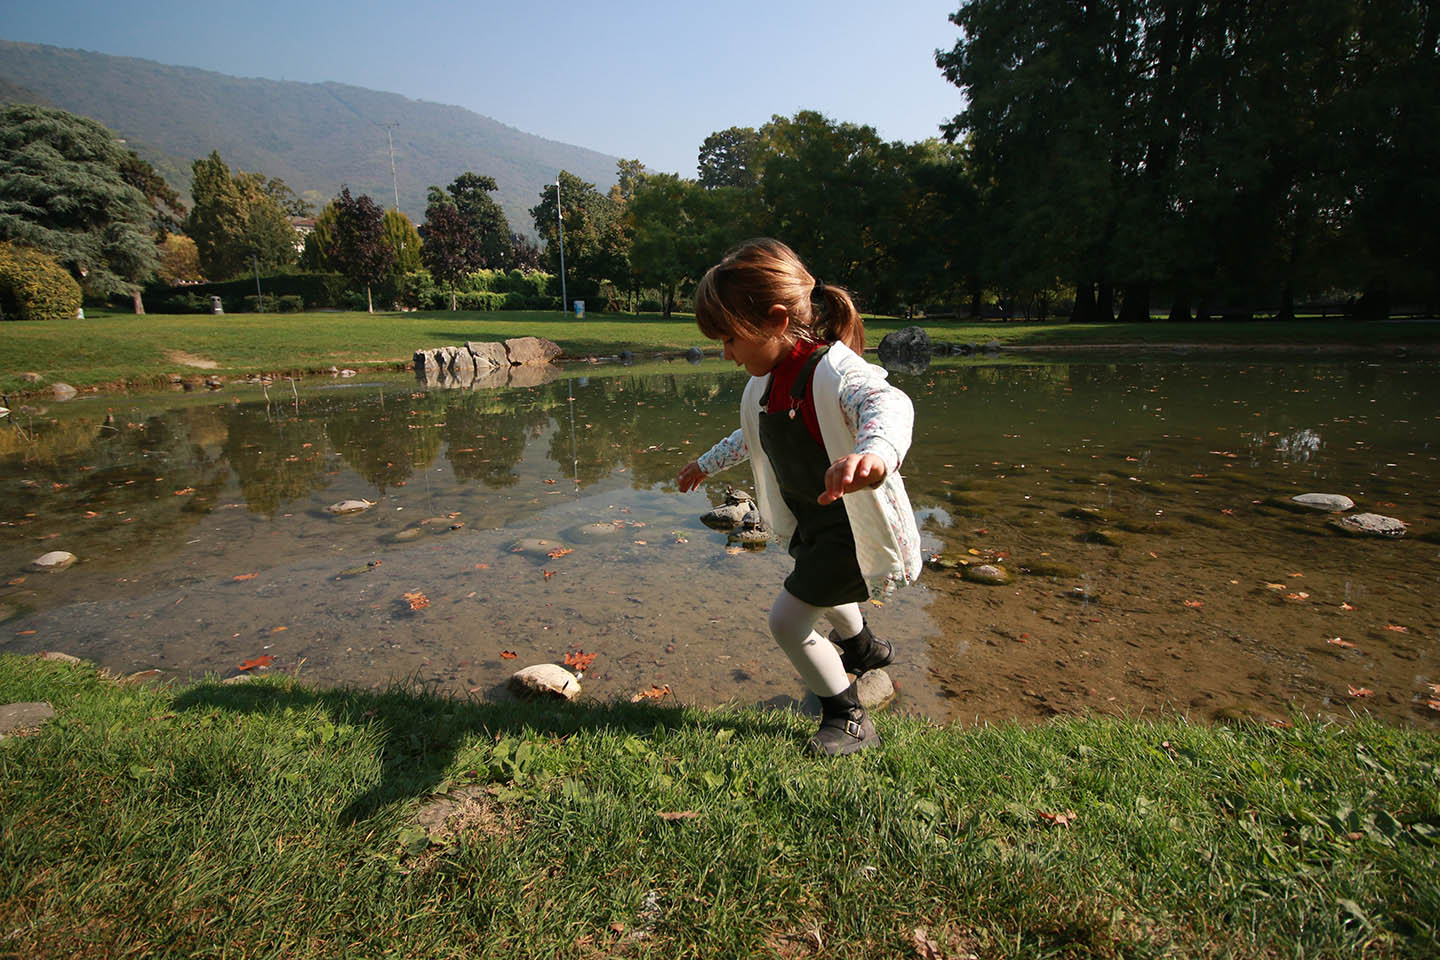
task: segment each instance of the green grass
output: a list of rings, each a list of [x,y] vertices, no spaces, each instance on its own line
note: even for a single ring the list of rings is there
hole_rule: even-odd
[[[59,713],[35,735],[0,740],[0,955],[23,957],[799,957],[916,958],[915,929],[923,926],[945,957],[1435,957],[1440,910],[1440,741],[1363,719],[1345,727],[1296,719],[1292,728],[1196,726],[1177,720],[1087,720],[963,729],[881,715],[884,749],[837,761],[807,760],[799,750],[814,721],[791,713],[600,703],[564,705],[462,703],[399,688],[383,693],[312,689],[283,676],[232,686],[209,682],[173,689],[122,685],[81,667],[0,655],[0,702],[48,700]],[[459,833],[419,826],[416,811],[439,795],[469,788],[476,798]],[[1074,811],[1068,828],[1040,816]]]
[[[224,376],[258,373],[302,373],[343,366],[408,364],[415,348],[534,335],[557,341],[569,356],[612,355],[626,349],[636,352],[679,351],[697,345],[715,349],[685,316],[591,314],[585,321],[553,312],[471,312],[250,314],[141,316],[91,309],[86,319],[53,323],[0,323],[0,392],[13,393],[35,388],[18,378],[25,371],[81,387],[125,383],[137,385],[162,381],[169,374],[203,375],[207,370],[186,366],[166,355],[171,350],[216,362],[214,373]],[[1440,339],[1440,323],[1365,324],[1318,320],[1289,323],[1092,324],[922,321],[932,337],[953,342],[1070,345],[1094,344],[1219,343],[1241,344],[1332,343],[1360,345],[1430,342]],[[907,325],[902,319],[867,320],[868,339],[873,346],[889,331]]]

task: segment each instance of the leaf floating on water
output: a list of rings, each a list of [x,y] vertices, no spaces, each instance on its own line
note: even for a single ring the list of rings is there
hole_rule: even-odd
[[[474,565],[474,569],[479,570],[484,570],[489,569],[490,564],[481,562]]]
[[[558,559],[574,552],[573,548],[563,547],[557,547],[547,553],[547,556],[553,559]]]
[[[1186,600],[1182,602],[1186,607],[1193,608],[1199,608],[1204,606],[1203,601],[1197,600]]]
[[[507,660],[516,658],[517,654],[513,651],[504,650],[500,652],[500,657]]]
[[[1355,649],[1355,644],[1344,640],[1341,637],[1337,636],[1326,640],[1327,644],[1338,646],[1344,648],[1351,649]]]
[[[1408,632],[1408,627],[1400,625],[1390,624],[1385,625],[1386,630],[1395,632],[1406,633]]]
[[[588,671],[591,665],[598,655],[595,653],[586,653],[582,650],[578,650],[573,652],[568,652],[564,655],[563,660],[564,665],[568,667],[573,667],[581,672]]]
[[[185,488],[174,491],[174,495],[179,496],[193,494],[196,490],[192,487],[187,487]]]
[[[238,669],[242,671],[248,671],[257,668],[269,667],[273,663],[275,659],[273,655],[264,654],[245,661],[238,665]]]
[[[1286,585],[1282,583],[1265,582],[1264,584],[1268,589],[1275,590],[1282,590],[1286,588]]]
[[[671,694],[671,689],[667,683],[664,687],[653,686],[647,690],[636,693],[629,699],[633,703],[637,703],[647,699],[652,700],[659,700],[667,695]]]
[[[410,610],[417,611],[430,605],[430,600],[420,591],[404,592],[401,597],[408,602]]]
[[[1356,698],[1363,698],[1373,695],[1373,691],[1364,687],[1357,687],[1347,684],[1347,688],[1350,696]]]
[[[277,633],[282,632],[288,630],[288,626],[281,625],[276,627],[272,628],[271,633]]]
[[[1343,611],[1352,611],[1356,608],[1347,602],[1342,602],[1339,608]]]
[[[1289,577],[1294,578],[1303,578],[1304,576],[1303,572],[1293,572],[1288,574]]]
[[[252,572],[250,573],[235,575],[232,578],[233,581],[238,582],[246,581],[257,578],[259,573]]]
[[[542,574],[547,581],[555,575],[555,571],[546,570],[542,570]]]

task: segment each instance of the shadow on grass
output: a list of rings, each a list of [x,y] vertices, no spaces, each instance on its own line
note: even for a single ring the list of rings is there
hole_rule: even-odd
[[[642,736],[683,727],[734,731],[738,734],[780,739],[790,736],[783,716],[759,713],[715,712],[682,706],[604,702],[567,703],[555,701],[480,702],[449,699],[412,686],[398,685],[379,693],[347,689],[311,690],[294,683],[233,685],[203,683],[180,693],[171,704],[174,711],[198,710],[270,715],[322,709],[331,723],[382,729],[381,774],[377,784],[353,799],[340,814],[339,823],[349,826],[409,797],[425,797],[436,791],[460,750],[478,739],[492,741],[506,735],[537,735],[561,739],[582,732],[593,734],[607,732]]]

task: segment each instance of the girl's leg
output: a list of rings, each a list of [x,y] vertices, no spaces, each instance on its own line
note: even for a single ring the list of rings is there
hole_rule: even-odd
[[[893,648],[889,641],[876,638],[865,623],[858,604],[850,603],[826,610],[826,616],[835,628],[828,639],[840,648],[843,669],[858,676],[870,670],[888,665],[893,659]]]
[[[856,636],[864,629],[865,623],[858,603],[853,602],[825,609],[824,614],[835,630],[838,637],[846,639]]]
[[[838,653],[832,644],[812,629],[825,609],[805,603],[782,588],[770,610],[769,624],[772,635],[800,674],[807,687],[819,697],[830,697],[845,691],[850,685]]]

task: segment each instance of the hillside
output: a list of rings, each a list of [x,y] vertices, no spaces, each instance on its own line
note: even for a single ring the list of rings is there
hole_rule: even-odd
[[[216,149],[233,169],[255,170],[284,179],[293,189],[319,205],[337,194],[342,183],[388,207],[394,198],[385,124],[392,124],[400,206],[417,223],[423,218],[427,186],[447,184],[466,169],[492,176],[499,183],[497,198],[515,230],[533,233],[528,209],[537,203],[541,191],[562,168],[606,190],[615,180],[615,157],[534,136],[465,109],[337,83],[305,83],[234,77],[208,71],[51,46],[0,41],[0,101],[35,100],[95,118],[115,130],[188,197],[191,161]]]

